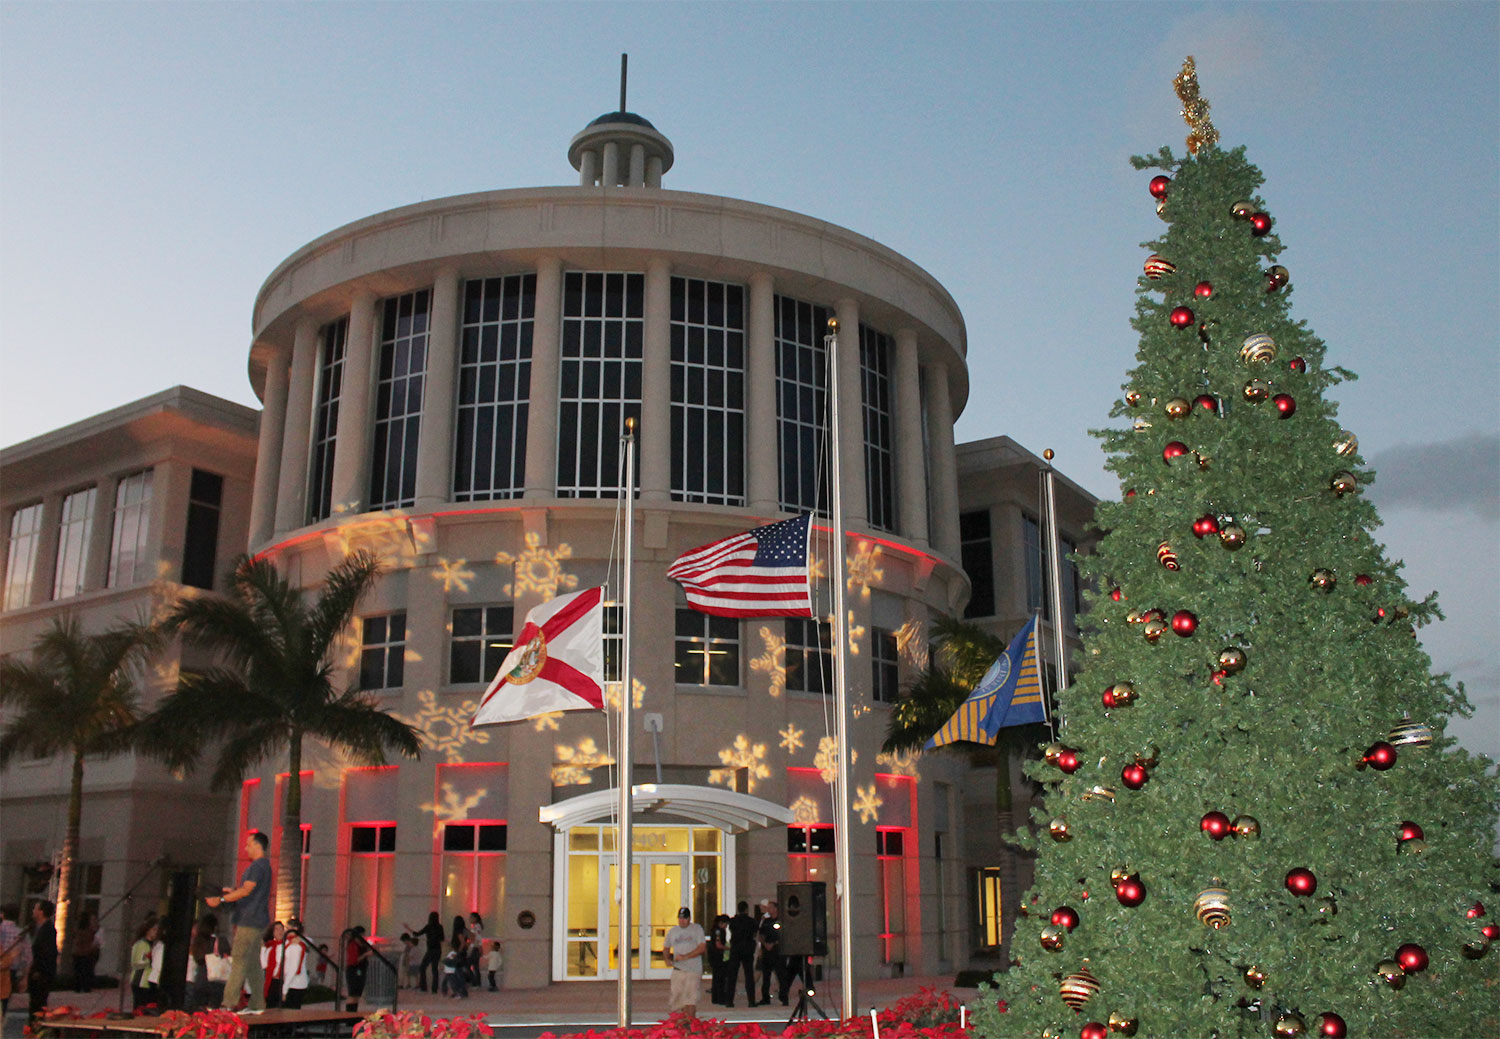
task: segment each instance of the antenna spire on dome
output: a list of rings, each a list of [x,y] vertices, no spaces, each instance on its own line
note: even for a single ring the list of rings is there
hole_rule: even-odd
[[[620,85],[620,93],[619,112],[627,112],[626,101],[627,75],[628,63],[628,53],[621,53],[621,60]]]

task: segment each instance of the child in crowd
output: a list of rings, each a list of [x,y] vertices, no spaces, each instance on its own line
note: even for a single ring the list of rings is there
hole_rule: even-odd
[[[486,961],[486,968],[488,979],[488,991],[497,993],[497,973],[503,968],[503,958],[499,940],[491,940],[488,944],[488,951]]]

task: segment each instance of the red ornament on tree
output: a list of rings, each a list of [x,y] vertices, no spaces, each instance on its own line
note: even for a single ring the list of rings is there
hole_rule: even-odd
[[[1166,197],[1171,178],[1165,175],[1157,175],[1150,180],[1149,185],[1150,194],[1155,198],[1162,199]]]
[[[1272,218],[1266,213],[1257,211],[1250,215],[1250,226],[1252,235],[1259,237],[1266,235],[1272,228]]]
[[[1224,839],[1231,831],[1231,822],[1226,814],[1218,811],[1212,811],[1205,814],[1200,821],[1200,829],[1212,839],[1216,841]]]
[[[1358,574],[1355,578],[1356,585],[1362,587],[1370,585],[1372,582],[1372,578],[1367,574]]]
[[[1056,763],[1060,770],[1068,774],[1072,774],[1077,771],[1081,763],[1075,751],[1071,749],[1065,749],[1058,755]]]
[[[1179,610],[1172,616],[1171,625],[1173,630],[1179,637],[1188,637],[1193,635],[1198,625],[1198,620],[1195,614],[1187,610]]]
[[[1070,931],[1078,926],[1080,919],[1079,914],[1069,906],[1063,906],[1054,910],[1050,919],[1051,925],[1063,927]]]
[[[1166,444],[1162,452],[1164,460],[1170,463],[1171,460],[1186,454],[1188,450],[1187,446],[1183,443],[1178,441],[1173,441]]]
[[[1121,776],[1123,784],[1131,790],[1140,790],[1149,779],[1149,774],[1145,768],[1138,764],[1132,764],[1126,766],[1122,771]]]
[[[1192,309],[1185,306],[1177,306],[1170,313],[1169,320],[1174,327],[1181,328],[1192,326],[1196,319]]]
[[[1291,371],[1300,373],[1306,371],[1306,364],[1305,359],[1299,356],[1292,358],[1289,362],[1289,367]]]
[[[1397,949],[1395,959],[1408,974],[1418,973],[1426,969],[1429,964],[1429,959],[1428,955],[1423,947],[1414,943],[1405,943]]]
[[[1424,832],[1421,826],[1414,822],[1408,821],[1403,821],[1400,825],[1399,841],[1420,840],[1425,838]]]
[[[1146,896],[1146,888],[1136,875],[1130,875],[1121,880],[1115,889],[1117,900],[1126,907],[1137,907],[1143,902]]]
[[[1296,895],[1304,897],[1315,893],[1317,882],[1315,875],[1306,868],[1299,867],[1290,870],[1286,876],[1285,883],[1289,891]]]
[[[1124,598],[1122,591],[1119,587],[1115,587],[1110,591],[1110,596],[1113,601],[1118,602]]]
[[[1194,401],[1195,405],[1211,412],[1217,412],[1218,408],[1217,400],[1212,396],[1207,394],[1203,394],[1196,397]]]
[[[1287,393],[1276,394],[1273,398],[1273,402],[1281,417],[1284,418],[1290,417],[1296,412],[1296,403],[1292,396]]]
[[[1202,538],[1219,532],[1219,526],[1215,517],[1209,513],[1194,521],[1192,529],[1195,537]]]
[[[1330,1012],[1325,1012],[1320,1015],[1318,1034],[1329,1039],[1344,1039],[1347,1035],[1347,1025],[1340,1015]]]
[[[1080,1039],[1108,1039],[1109,1034],[1109,1030],[1106,1025],[1096,1022],[1089,1022],[1083,1026],[1080,1032]]]
[[[1213,293],[1213,287],[1211,283],[1207,281],[1200,281],[1195,287],[1194,292],[1196,297],[1203,299],[1207,299],[1211,297]]]
[[[1500,937],[1500,924],[1491,923],[1481,928],[1481,934],[1486,938],[1492,941]]]
[[[1109,686],[1103,691],[1101,699],[1102,705],[1108,709],[1119,706],[1114,693],[1114,686]]]
[[[1476,919],[1484,916],[1486,913],[1485,907],[1480,902],[1476,902],[1472,907],[1466,911],[1466,918],[1471,919]]]
[[[1377,741],[1365,753],[1362,762],[1379,771],[1389,770],[1396,763],[1397,755],[1396,748],[1386,741]]]

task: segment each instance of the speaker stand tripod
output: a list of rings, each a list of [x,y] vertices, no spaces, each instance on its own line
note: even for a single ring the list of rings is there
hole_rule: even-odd
[[[810,1020],[809,1010],[816,1012],[821,1019],[829,1021],[829,1016],[813,998],[814,992],[811,982],[813,974],[811,956],[798,957],[801,961],[801,976],[802,984],[796,1004],[788,1020],[788,1024],[800,1020]]]

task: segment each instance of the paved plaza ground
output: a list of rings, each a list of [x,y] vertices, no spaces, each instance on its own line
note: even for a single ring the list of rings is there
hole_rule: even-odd
[[[575,1030],[615,1026],[617,990],[614,982],[554,983],[545,988],[476,992],[464,1001],[406,989],[400,989],[398,1005],[400,1010],[420,1010],[439,1017],[482,1013],[492,1025],[538,1026],[563,1025]],[[952,992],[956,998],[971,1005],[978,996],[977,990],[953,988],[951,976],[868,980],[858,986],[856,993],[860,1014],[888,1006],[924,987]],[[768,1007],[746,1008],[741,990],[734,1009],[719,1008],[708,1002],[708,985],[704,982],[704,1000],[698,1007],[699,1015],[739,1023],[785,1024],[791,1010],[776,1003]],[[667,1017],[668,981],[640,981],[632,987],[633,1023],[642,1026]],[[85,1014],[100,1010],[118,1009],[119,990],[111,989],[82,994],[64,991],[52,993],[51,1006],[72,1005]],[[830,1017],[838,1018],[839,986],[836,977],[820,985],[814,997]]]

